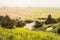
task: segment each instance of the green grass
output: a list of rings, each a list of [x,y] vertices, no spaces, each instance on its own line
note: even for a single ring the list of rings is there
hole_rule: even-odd
[[[0,40],[60,40],[60,35],[51,32],[47,32],[46,31],[44,32],[44,31],[42,31],[39,29],[39,31],[31,31],[27,29],[24,29],[24,28],[5,29],[5,28],[0,27]],[[26,14],[27,16],[24,15],[22,19],[31,19],[31,20],[37,20],[37,18],[41,18],[43,16],[43,17],[47,17],[48,15],[47,14],[51,14],[53,18],[57,18],[60,17],[60,9],[51,9],[50,11],[49,9],[30,9],[29,12],[27,13],[26,11]],[[20,13],[20,14],[17,13],[19,10],[15,10],[11,12],[7,12],[8,15],[9,13],[12,14],[12,13],[16,13],[17,15],[21,16],[20,14],[24,14],[25,12],[22,10],[22,12],[24,12],[24,13]],[[49,26],[48,25],[44,25],[43,29]],[[58,26],[59,27],[59,25],[58,24],[52,24],[57,27]],[[30,14],[29,12],[33,12],[31,13],[32,15],[27,15],[28,13]],[[54,29],[56,32],[57,28],[56,29]],[[5,12],[4,13],[5,14]],[[21,12],[21,11],[20,11]],[[0,13],[1,14],[1,13]],[[14,15],[14,14],[13,15]]]
[[[2,28],[0,26],[0,40],[60,40],[60,36],[57,35],[57,34],[49,32],[37,31],[31,31],[27,29],[21,28],[8,29]]]
[[[22,19],[28,19],[37,20],[37,18],[41,18],[42,17],[47,18],[48,15],[51,14],[53,19],[54,17],[55,19],[60,17],[60,9],[46,9],[48,8],[44,9],[43,8],[41,9],[36,9],[34,10],[32,9],[28,12],[32,11],[32,14],[31,12],[32,15],[27,15],[29,13],[26,13],[26,14],[27,16],[24,18]],[[35,10],[36,10],[36,11],[35,12]]]

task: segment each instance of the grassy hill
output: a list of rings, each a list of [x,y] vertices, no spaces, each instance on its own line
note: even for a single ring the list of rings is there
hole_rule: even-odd
[[[52,28],[54,26],[54,27],[57,27],[56,29],[54,29],[52,32],[44,31],[42,30],[42,31],[39,28],[38,30],[35,30],[36,29],[32,30],[31,31],[27,29],[24,28],[21,28],[19,27],[19,28],[15,27],[11,29],[8,29],[8,28],[2,28],[2,27],[0,27],[0,40],[60,40],[60,34],[57,33],[54,33],[55,31],[57,31],[57,28],[60,27],[60,24],[51,24],[52,25]],[[25,19],[37,20],[37,18],[42,18],[43,17],[43,18],[46,18],[48,15],[51,14],[53,18],[57,18],[60,17],[60,9],[56,9],[56,8],[19,8],[19,7],[0,7],[0,15],[4,16],[7,15],[10,16],[11,18],[18,18],[19,19],[20,16],[22,20],[25,20]],[[43,28],[43,29],[49,26],[49,25],[43,25],[43,27],[41,29]],[[54,31],[54,32],[53,31]]]
[[[10,16],[11,18],[15,18],[20,17],[23,19],[34,19],[42,17],[46,17],[50,14],[51,14],[53,18],[57,18],[60,17],[60,9],[54,8],[25,8],[13,7],[0,7],[0,15],[6,15],[6,14]]]
[[[60,40],[60,36],[59,36],[54,33],[49,32],[37,31],[31,31],[27,29],[21,28],[8,29],[5,29],[0,27],[0,40]]]

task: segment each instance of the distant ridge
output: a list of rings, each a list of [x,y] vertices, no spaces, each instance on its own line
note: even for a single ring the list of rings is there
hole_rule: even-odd
[[[25,8],[21,7],[7,7],[3,6],[5,7],[0,7],[0,15],[4,15],[2,16],[8,15],[12,18],[16,18],[19,17],[23,18],[34,17],[34,18],[37,17],[35,18],[40,17],[47,17],[48,14],[52,14],[50,15],[60,17],[56,15],[56,14],[60,15],[60,9],[56,8],[33,8],[27,7],[29,8],[23,7]]]

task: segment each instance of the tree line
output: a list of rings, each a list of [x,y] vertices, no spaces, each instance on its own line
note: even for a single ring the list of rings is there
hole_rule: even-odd
[[[23,27],[28,23],[30,23],[35,22],[35,23],[34,27],[37,28],[42,27],[43,24],[48,24],[46,25],[51,24],[52,24],[60,22],[60,17],[56,19],[52,18],[51,15],[47,15],[49,16],[45,19],[43,19],[47,21],[42,22],[30,20],[31,19],[27,20],[24,20],[12,19],[7,15],[5,16],[0,16],[0,26],[5,28],[9,28],[10,29],[15,27],[13,26],[19,27]]]

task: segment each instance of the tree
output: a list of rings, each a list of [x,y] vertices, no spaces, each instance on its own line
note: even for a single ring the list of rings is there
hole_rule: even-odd
[[[15,20],[11,19],[10,18],[7,14],[6,16],[1,18],[0,17],[1,21],[0,23],[2,27],[7,28],[13,28],[14,24],[15,24]]]
[[[51,17],[51,15],[48,15],[48,17],[46,21],[45,22],[46,24],[50,24],[57,23],[56,20]]]
[[[34,27],[37,28],[42,27],[43,24],[41,22],[37,21],[36,20]]]
[[[16,21],[16,27],[21,27],[25,26],[26,23],[24,21],[20,20],[21,21],[17,20],[16,19],[17,23]]]

